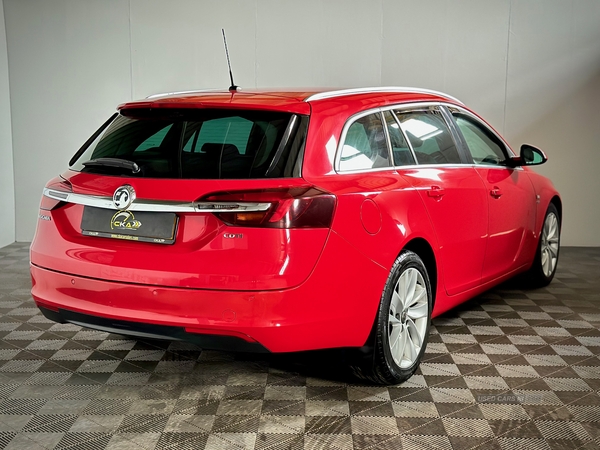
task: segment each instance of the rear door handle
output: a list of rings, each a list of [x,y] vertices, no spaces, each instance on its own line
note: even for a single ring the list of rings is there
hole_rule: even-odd
[[[444,189],[439,186],[435,186],[434,184],[428,191],[428,196],[433,198],[440,199],[444,194],[445,196],[445,189]]]
[[[496,186],[494,186],[494,188],[490,190],[490,195],[495,198],[497,199],[501,197],[503,194],[501,190],[501,189]]]

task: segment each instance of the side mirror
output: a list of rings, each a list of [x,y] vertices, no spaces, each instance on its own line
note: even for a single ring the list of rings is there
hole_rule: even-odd
[[[514,167],[539,165],[545,163],[548,159],[544,152],[538,148],[528,144],[523,144],[520,149],[520,157],[514,157],[509,160],[509,166]]]

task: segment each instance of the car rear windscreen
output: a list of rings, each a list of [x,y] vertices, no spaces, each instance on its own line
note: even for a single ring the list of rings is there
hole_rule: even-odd
[[[131,109],[123,110],[106,123],[79,151],[71,161],[71,170],[91,173],[157,178],[213,179],[230,179],[300,177],[301,161],[308,122],[308,117],[288,113],[250,110],[172,110]]]

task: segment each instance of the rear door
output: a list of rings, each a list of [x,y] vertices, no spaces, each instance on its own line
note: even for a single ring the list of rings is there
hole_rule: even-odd
[[[437,235],[446,291],[450,295],[454,295],[480,284],[486,247],[488,218],[488,206],[481,178],[473,167],[466,164],[455,143],[441,111],[437,106],[420,108],[398,109],[393,112],[400,127],[410,144],[418,165],[414,168],[408,167],[401,171],[419,192],[430,216]],[[399,149],[394,151],[395,157],[402,162],[406,157],[406,153]],[[390,134],[394,133],[393,122],[390,126]]]

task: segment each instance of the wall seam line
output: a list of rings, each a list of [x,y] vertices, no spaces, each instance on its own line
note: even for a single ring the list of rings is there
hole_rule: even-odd
[[[507,110],[508,88],[509,70],[510,48],[511,35],[512,17],[512,0],[510,0],[509,3],[508,26],[506,53],[505,77],[504,94],[503,117],[502,130],[503,136],[506,132],[506,118]]]
[[[8,89],[8,99],[9,103],[8,108],[10,124],[10,134],[9,138],[10,142],[10,154],[13,190],[12,194],[13,206],[13,223],[12,238],[14,242],[17,242],[17,198],[16,182],[15,163],[14,132],[14,122],[12,117],[13,113],[12,106],[13,105],[10,78],[10,65],[8,47],[8,32],[6,24],[6,9],[4,4],[4,0],[0,0],[4,25],[4,30],[6,46],[7,77]]]
[[[129,36],[130,64],[130,100],[134,100],[133,96],[134,92],[133,85],[133,60],[132,37],[132,22],[131,17],[132,15],[131,0],[128,1],[129,9],[129,15],[128,19],[129,25]]]

